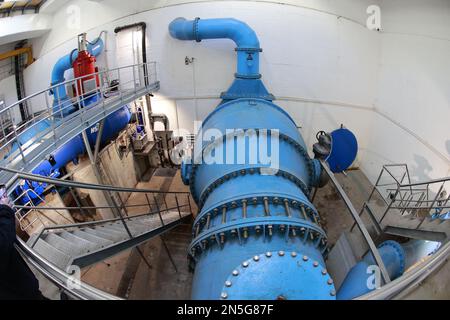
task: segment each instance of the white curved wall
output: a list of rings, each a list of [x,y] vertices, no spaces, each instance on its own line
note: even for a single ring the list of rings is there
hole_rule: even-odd
[[[153,101],[154,112],[165,112],[170,118],[173,130],[179,127],[193,129],[193,120],[202,120],[219,102],[218,95],[232,83],[236,62],[233,42],[223,40],[212,40],[199,43],[178,41],[169,37],[167,27],[171,20],[179,16],[195,18],[233,17],[245,21],[256,30],[264,50],[261,62],[261,70],[266,87],[278,98],[277,103],[288,111],[299,124],[308,144],[312,145],[317,130],[332,130],[343,124],[356,132],[360,145],[358,163],[373,181],[383,163],[405,162],[414,167],[416,178],[433,177],[450,175],[448,143],[449,135],[444,121],[449,118],[449,72],[450,64],[447,60],[449,45],[450,18],[437,21],[449,27],[440,29],[430,22],[436,19],[435,14],[445,18],[448,1],[428,1],[436,9],[427,11],[429,33],[420,36],[404,35],[412,29],[400,29],[412,9],[405,11],[398,3],[419,5],[419,1],[396,1],[392,2],[347,0],[343,1],[285,1],[285,5],[274,1],[140,1],[135,0],[94,2],[78,0],[67,3],[80,6],[82,14],[80,29],[68,29],[66,7],[55,14],[54,21],[55,27],[49,35],[33,42],[33,47],[40,57],[26,72],[26,88],[29,93],[43,88],[43,84],[50,83],[51,68],[58,57],[76,47],[75,35],[87,29],[89,38],[95,37],[101,30],[108,30],[108,61],[111,68],[123,62],[116,59],[114,27],[139,21],[147,22],[150,59],[158,62],[158,73],[162,89]],[[365,26],[367,6],[375,2],[382,5],[383,33],[369,31]],[[186,66],[183,59],[187,56],[196,58],[192,65]],[[98,64],[106,63],[103,56]],[[423,32],[424,28],[416,27]]]

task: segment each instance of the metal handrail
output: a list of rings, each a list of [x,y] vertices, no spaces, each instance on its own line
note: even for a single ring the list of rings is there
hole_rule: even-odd
[[[92,287],[84,283],[79,279],[78,288],[74,289],[68,285],[72,280],[71,275],[58,268],[35,252],[33,249],[34,244],[39,240],[44,233],[53,230],[64,229],[83,226],[83,227],[121,221],[124,225],[124,229],[128,229],[127,222],[128,220],[145,216],[149,216],[158,214],[163,227],[165,223],[161,213],[178,210],[181,220],[183,217],[182,208],[189,208],[189,213],[192,214],[191,200],[189,192],[164,192],[157,190],[148,190],[148,192],[142,189],[123,188],[110,186],[75,183],[80,185],[80,189],[84,185],[86,189],[103,190],[108,189],[112,191],[123,192],[143,192],[155,194],[175,195],[176,207],[168,207],[164,198],[165,208],[160,208],[157,203],[153,204],[149,202],[145,205],[151,208],[154,204],[159,209],[138,215],[123,217],[122,215],[118,218],[76,224],[64,225],[59,225],[48,227],[44,227],[36,238],[31,246],[26,245],[18,236],[16,247],[19,252],[27,262],[33,266],[48,279],[62,290],[74,298],[85,300],[120,300],[121,298],[114,296]],[[41,180],[38,176],[19,172],[14,175],[13,180],[22,179],[27,179],[32,181]],[[54,185],[67,186],[68,182],[52,178],[50,180]],[[187,195],[188,203],[180,205],[178,200],[177,195]],[[130,239],[135,238],[129,231]],[[15,184],[14,180],[9,184]],[[46,208],[50,210],[55,208]],[[155,195],[154,200],[157,201]]]
[[[127,95],[140,92],[146,88],[158,87],[158,82],[156,78],[156,62],[144,63],[122,66],[117,68],[100,71],[65,81],[51,86],[18,101],[0,111],[0,117],[5,117],[13,118],[13,109],[26,101],[30,101],[30,105],[36,107],[36,112],[31,112],[32,118],[17,126],[13,124],[12,129],[1,126],[0,128],[3,134],[0,140],[0,151],[5,150],[11,150],[16,143],[18,148],[12,153],[9,151],[8,159],[21,159],[24,164],[35,161],[36,157],[27,160],[26,151],[33,148],[35,144],[38,140],[54,138],[56,143],[56,129],[59,129],[66,125],[68,119],[74,120],[77,115],[81,117],[82,123],[91,119],[82,119],[86,110],[99,105],[105,112],[105,100],[109,100],[108,103],[113,103],[127,99]],[[100,76],[102,80],[101,84],[92,89],[92,93],[97,93],[102,97],[98,101],[86,107],[86,100],[91,98],[91,95],[86,95],[86,92],[79,94],[78,84],[82,79]],[[50,127],[42,131],[36,136],[28,142],[23,144],[19,143],[21,136],[33,128],[47,121],[50,123]],[[118,88],[117,94],[107,96],[107,91],[114,89],[110,87],[105,87],[104,76],[116,72],[120,83],[114,86]],[[58,96],[58,88],[68,84],[73,84],[75,88],[76,96],[72,98],[62,99]],[[133,77],[130,81],[121,82],[121,73],[128,68],[132,68]],[[143,75],[135,72],[135,68],[140,68],[145,66],[147,70],[153,70],[151,74]],[[66,109],[67,110],[76,107],[79,109],[75,112],[70,114],[64,114]],[[47,94],[50,93],[53,95],[53,105],[50,104]],[[63,138],[72,132],[76,128],[64,134]],[[67,121],[60,121],[65,118]],[[40,100],[35,100],[38,96]]]
[[[421,182],[413,183],[405,185],[400,185],[401,188],[406,187],[411,187],[424,185],[428,185],[437,183],[441,183],[445,182],[450,181],[450,176],[446,177],[444,177],[442,178],[429,180],[425,182]]]
[[[127,65],[111,69],[99,71],[97,72],[71,79],[65,81],[51,86],[47,88],[30,95],[4,108],[0,111],[0,115],[13,107],[21,104],[30,99],[38,96],[46,92],[67,84],[75,82],[82,79],[115,71],[121,70],[127,68],[134,67],[138,67],[146,65],[155,65],[156,63],[155,61],[151,61],[151,62]]]
[[[23,207],[19,209],[16,213],[16,217],[20,214],[20,218],[18,218],[20,226],[23,232],[24,231],[25,231],[29,228],[38,220],[44,227],[45,225],[43,221],[42,221],[41,217],[38,212],[34,212],[37,216],[37,218],[31,222],[25,227],[22,226],[22,221],[26,219],[28,215],[33,211],[30,210],[38,210],[43,208],[41,207],[23,206]],[[45,204],[45,200],[40,196],[32,189],[27,189],[22,192],[20,196],[19,196],[14,200],[14,204],[17,201],[25,195],[27,195],[30,199],[28,203],[33,203],[29,194],[31,193],[38,198],[41,202]],[[66,220],[70,221],[69,219],[62,214],[57,210],[53,210],[60,216]],[[25,213],[25,216],[20,213],[25,209],[29,209],[29,211]],[[59,209],[62,210],[64,209]]]
[[[39,175],[22,172],[18,170],[2,167],[0,165],[0,171],[4,171],[16,174],[16,178],[11,180],[7,186],[13,185],[15,181],[13,180],[22,179],[55,185],[55,186],[68,187],[81,189],[92,190],[109,191],[114,192],[137,193],[167,194],[171,194],[190,195],[190,192],[182,191],[164,191],[149,189],[140,189],[124,187],[118,187],[105,185],[85,183],[58,179],[45,177]],[[9,190],[9,194],[13,192],[13,190]]]
[[[59,225],[47,227],[41,230],[41,236],[45,231],[50,231],[62,229],[68,229],[78,227],[86,227],[99,225],[107,223],[111,223],[123,220],[119,217],[120,218],[115,218],[89,222],[69,224],[65,225]],[[162,210],[157,210],[149,212],[142,214],[125,217],[124,219],[127,220],[148,216],[159,214],[163,211],[172,211],[183,208],[188,207],[188,204],[184,205],[173,207]]]
[[[26,245],[24,241],[17,237],[15,245],[16,248],[25,261],[27,262],[35,268],[50,281],[59,288],[72,297],[76,299],[87,300],[124,300],[119,297],[107,293],[80,281],[79,288],[71,288],[68,283],[72,283],[73,279],[70,275],[56,267],[38,254],[32,249]]]
[[[320,162],[322,167],[329,178],[335,187],[338,193],[344,202],[353,219],[360,230],[365,240],[368,245],[369,249],[373,256],[375,261],[381,272],[382,277],[385,283],[389,283],[391,280],[389,274],[378,250],[378,249],[363,222],[360,216],[354,207],[351,201],[348,197],[345,191],[339,183],[333,173],[325,162],[322,159]]]

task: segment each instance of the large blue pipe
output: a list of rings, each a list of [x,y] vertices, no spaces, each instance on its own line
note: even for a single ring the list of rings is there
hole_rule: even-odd
[[[77,58],[79,53],[77,49],[74,49],[72,52],[60,58],[56,63],[53,68],[51,78],[51,85],[53,86],[66,81],[64,75],[66,71],[72,69],[73,63]],[[72,113],[76,110],[76,106],[73,105],[67,95],[66,86],[64,85],[55,87],[54,94],[53,111],[57,117],[61,115],[61,112],[64,117],[67,115]],[[87,48],[90,54],[97,57],[103,52],[104,48],[104,41],[100,38],[96,38],[92,43],[88,43]]]
[[[192,265],[195,269],[192,292],[192,299],[336,299],[336,293],[332,279],[327,272],[324,257],[328,251],[325,231],[321,227],[318,212],[309,199],[311,189],[320,183],[321,167],[319,162],[309,157],[306,146],[295,122],[284,110],[272,103],[273,97],[268,94],[259,78],[259,42],[254,31],[247,24],[234,19],[212,19],[188,21],[178,17],[168,26],[171,36],[180,40],[197,40],[219,38],[231,38],[238,46],[238,67],[237,78],[229,90],[221,96],[224,101],[206,118],[198,135],[192,159],[185,159],[182,165],[182,178],[184,183],[190,185],[191,192],[200,210],[193,224],[193,240],[188,250]],[[393,243],[381,246],[380,251],[389,271],[393,276],[399,274],[399,256]],[[374,264],[368,256],[344,285],[354,291],[367,278],[361,271],[368,264]],[[262,157],[271,154],[271,162]]]
[[[183,18],[176,18],[169,26],[169,31],[172,37],[181,40],[195,40],[199,42],[204,39],[231,39],[236,43],[236,47],[238,57],[237,62],[237,70],[236,77],[241,78],[260,78],[259,67],[259,53],[261,50],[259,41],[256,34],[246,23],[232,18],[212,19],[201,19],[197,18],[189,21]]]
[[[380,277],[381,273],[370,267],[375,267],[376,263],[371,253],[367,253],[363,258],[362,261],[358,262],[348,273],[338,292],[337,298],[340,300],[350,300],[370,292],[376,289],[377,276],[380,283]],[[404,273],[407,258],[404,250],[400,244],[394,241],[390,240],[381,244],[378,249],[383,262],[385,265],[390,278],[392,280],[396,279]]]
[[[234,19],[214,19],[187,21],[179,17],[169,25],[170,35],[181,40],[196,40],[216,38],[230,38],[238,44],[238,67],[237,80],[224,96],[224,101],[204,121],[196,143],[197,149],[192,163],[182,163],[182,180],[190,184],[191,192],[201,211],[194,221],[192,242],[189,251],[195,270],[192,293],[192,299],[335,299],[336,294],[332,280],[326,269],[324,258],[327,248],[326,234],[320,225],[318,212],[309,199],[311,188],[318,184],[321,171],[319,163],[309,157],[304,141],[291,117],[283,110],[271,102],[272,97],[259,89],[263,87],[259,79],[259,42],[254,31],[246,24]],[[273,161],[264,161],[262,151],[265,145]],[[230,132],[234,127],[241,131]],[[207,136],[203,142],[203,135]]]
[[[243,22],[232,18],[212,19],[203,19],[197,18],[193,20],[187,20],[183,18],[177,18],[170,23],[169,28],[170,35],[174,38],[181,40],[194,40],[199,42],[205,39],[229,39],[235,42],[237,54],[237,71],[235,74],[236,79],[231,87],[226,93],[222,94],[222,100],[227,101],[242,98],[261,98],[267,100],[273,100],[274,98],[267,90],[260,79],[261,75],[259,71],[261,49],[258,37],[253,29]]]

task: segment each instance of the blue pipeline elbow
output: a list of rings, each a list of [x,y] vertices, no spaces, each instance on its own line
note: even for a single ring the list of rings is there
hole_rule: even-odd
[[[177,18],[170,23],[169,28],[169,32],[172,37],[179,40],[194,40],[199,42],[205,39],[229,39],[235,42],[237,46],[236,50],[238,57],[236,77],[246,79],[258,79],[262,76],[259,73],[259,54],[261,51],[259,40],[254,30],[245,23],[236,19],[231,18],[209,19],[203,19],[197,18],[194,20],[187,20],[183,18]]]
[[[376,263],[371,253],[368,253],[364,258],[351,269],[338,291],[337,296],[337,300],[350,300],[359,297],[372,291],[377,288],[377,281],[380,286],[381,284],[381,279],[376,280],[381,274],[375,270]],[[398,278],[404,273],[405,269],[406,254],[402,246],[396,241],[389,240],[381,244],[378,249],[383,262],[385,265],[388,273],[391,280]]]

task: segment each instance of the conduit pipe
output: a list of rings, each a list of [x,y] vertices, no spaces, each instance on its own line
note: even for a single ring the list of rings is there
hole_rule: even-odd
[[[149,79],[149,75],[147,61],[147,55],[146,34],[147,26],[145,22],[141,22],[137,23],[123,26],[117,27],[114,29],[114,33],[118,33],[122,31],[134,28],[140,27],[142,31],[142,44],[141,44],[143,68],[144,76],[144,82],[146,86],[148,86],[150,81]],[[150,94],[148,94],[145,96],[149,114],[153,113],[152,112]],[[154,129],[152,124],[152,130]]]
[[[237,71],[235,75],[236,79],[232,86],[227,92],[221,95],[223,100],[231,100],[239,98],[261,98],[267,100],[274,100],[273,96],[269,94],[261,81],[261,75],[259,71],[260,60],[259,55],[262,50],[257,36],[254,30],[245,23],[233,18],[205,19],[197,18],[193,20],[187,20],[184,18],[177,18],[170,23],[169,30],[171,36],[179,40],[193,40],[200,42],[205,39],[229,39],[235,42],[237,54]]]
[[[194,40],[199,42],[205,39],[229,39],[234,41],[238,47],[236,49],[238,57],[236,78],[261,78],[259,71],[259,54],[262,50],[256,33],[244,22],[232,18],[210,19],[202,19],[198,18],[189,21],[184,18],[176,18],[169,26],[169,30],[172,37],[181,40]]]

